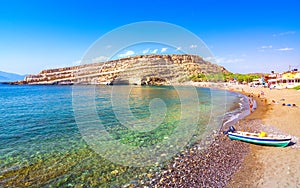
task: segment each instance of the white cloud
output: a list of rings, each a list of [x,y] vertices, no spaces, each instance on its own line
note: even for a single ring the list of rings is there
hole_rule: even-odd
[[[269,46],[261,46],[261,49],[270,49],[274,47],[271,45],[267,45]]]
[[[189,46],[191,47],[189,48],[197,48],[197,45],[193,44]]]
[[[178,47],[177,46],[176,51],[180,51],[182,48],[183,47]]]
[[[295,49],[293,48],[280,48],[275,50],[282,51],[291,51]]]
[[[108,57],[106,56],[101,56],[94,58],[92,61],[92,63],[104,62],[108,60]]]
[[[271,35],[274,37],[287,35],[291,35],[296,33],[296,31],[286,31],[288,32],[284,32]]]
[[[158,51],[158,49],[155,49],[151,51],[151,53],[156,54]]]
[[[259,48],[258,49],[259,52],[263,52],[268,49],[272,49],[274,47],[271,45],[264,45],[266,46],[262,46]]]
[[[245,60],[242,58],[232,58],[216,57],[208,57],[204,58],[205,61],[209,61],[209,62],[218,64],[222,64],[227,63],[225,64],[231,63],[235,63],[242,62]]]
[[[143,49],[142,53],[145,54],[149,52],[151,50],[149,48],[144,50]]]
[[[162,48],[161,51],[161,53],[166,52],[168,48]]]
[[[127,52],[123,54],[119,54],[118,57],[122,58],[130,56],[135,54],[135,52],[131,50],[128,50]]]

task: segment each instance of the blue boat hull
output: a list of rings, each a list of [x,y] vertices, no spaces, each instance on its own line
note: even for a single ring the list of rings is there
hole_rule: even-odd
[[[277,138],[275,139],[267,137],[261,137],[249,136],[243,135],[236,133],[228,133],[228,137],[232,140],[238,140],[250,143],[262,145],[273,146],[280,147],[284,147],[288,145],[290,143],[291,139],[290,137],[284,138]]]

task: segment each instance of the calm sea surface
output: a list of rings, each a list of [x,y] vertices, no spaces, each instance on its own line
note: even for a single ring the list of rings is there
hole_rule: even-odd
[[[167,161],[144,167],[137,167],[118,164],[97,153],[82,136],[80,128],[74,107],[74,90],[83,92],[94,91],[94,99],[95,111],[110,136],[123,144],[141,148],[156,144],[172,136],[182,117],[182,110],[193,116],[201,118],[196,120],[197,128],[194,132],[186,147],[202,140],[201,134],[209,134],[215,129],[219,128],[223,120],[223,114],[240,101],[238,94],[201,88],[197,88],[197,95],[199,103],[200,114],[196,114],[192,107],[186,106],[182,108],[181,104],[182,100],[174,87],[132,87],[129,94],[124,95],[118,90],[118,95],[112,95],[112,87],[108,86],[95,87],[91,86],[12,86],[0,84],[0,187],[4,186],[19,187],[29,186],[48,187],[67,186],[90,187],[106,187],[136,184],[140,179],[147,180],[154,171],[158,171]],[[136,119],[137,123],[130,121],[133,126],[138,124],[140,129],[144,127],[142,123],[144,119],[148,121],[150,116],[151,122],[159,124],[155,129],[140,131],[131,130],[125,126],[128,114],[119,109],[113,108],[123,101],[128,101],[128,107],[131,113]],[[151,116],[151,103],[155,99],[160,99],[157,104],[163,101],[164,105],[152,106],[158,112]],[[85,101],[75,100],[77,107],[84,108],[88,106]],[[188,92],[183,94],[188,100],[187,105],[195,105]],[[89,114],[83,114],[85,118],[89,119]],[[113,86],[126,88],[130,86]],[[112,96],[114,97],[113,105],[111,101]],[[171,147],[176,147],[176,142]],[[178,147],[178,153],[182,149]],[[122,155],[118,158],[122,161]]]

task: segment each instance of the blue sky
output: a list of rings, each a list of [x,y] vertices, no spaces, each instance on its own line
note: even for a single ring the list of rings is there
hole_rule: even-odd
[[[81,59],[89,47],[100,37],[114,29],[130,23],[144,21],[160,21],[175,24],[185,28],[195,34],[205,42],[214,55],[217,63],[224,66],[230,71],[243,73],[252,72],[258,72],[283,71],[288,69],[289,65],[300,69],[300,2],[296,0],[274,1],[243,0],[229,1],[206,0],[165,1],[152,0],[148,1],[63,1],[53,0],[49,1],[31,0],[26,1],[8,0],[1,0],[0,7],[0,70],[22,74],[37,73],[43,69],[74,65]]]

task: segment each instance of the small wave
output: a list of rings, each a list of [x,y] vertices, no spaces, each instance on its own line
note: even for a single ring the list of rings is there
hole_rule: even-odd
[[[228,118],[227,121],[226,120],[223,124],[223,126],[225,126],[229,123],[234,121],[235,120],[239,118],[240,114],[240,113],[233,115]]]
[[[248,101],[246,96],[242,95],[238,95],[239,99],[238,107],[230,111],[226,112],[226,114],[224,115],[222,127],[224,126],[231,125],[235,124],[237,121],[249,115],[250,114],[250,110]],[[254,102],[254,109],[256,109],[256,102]]]

